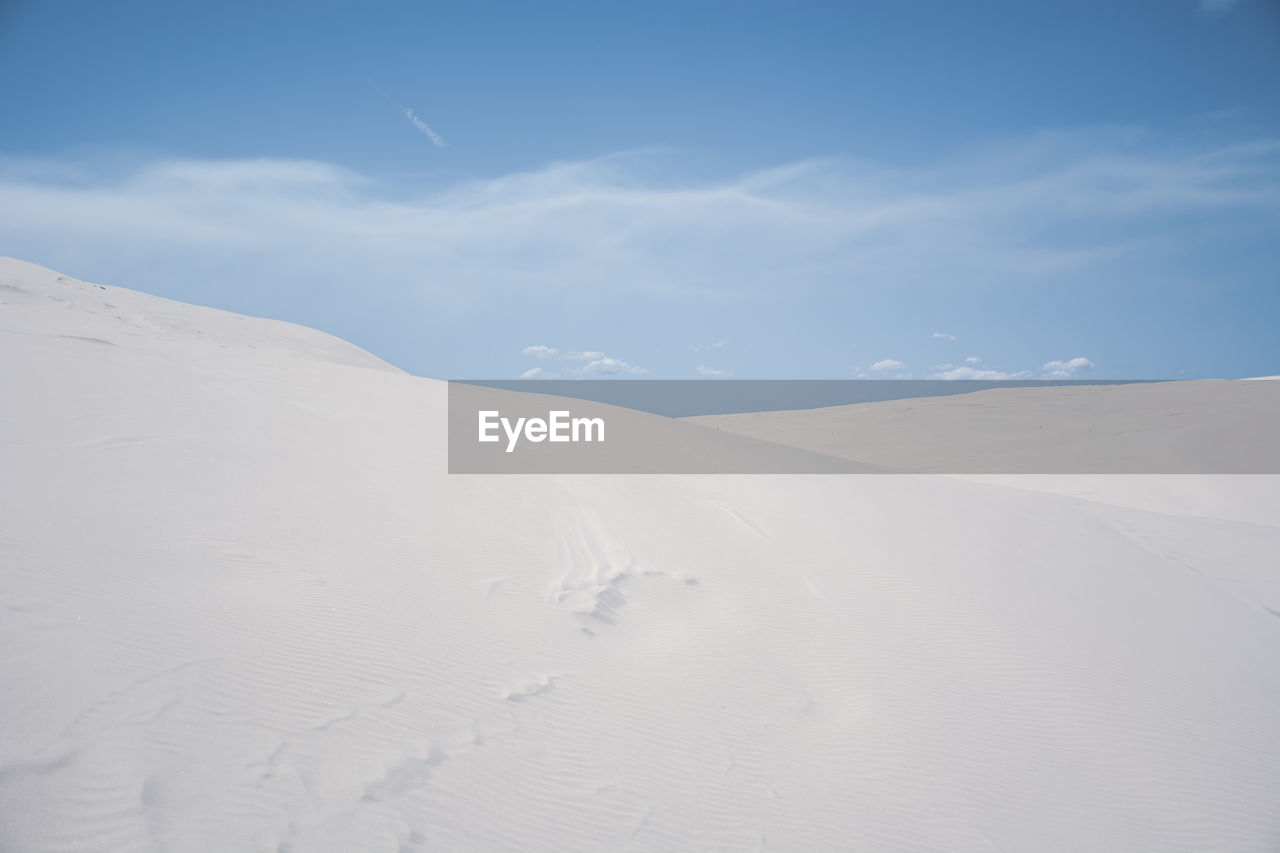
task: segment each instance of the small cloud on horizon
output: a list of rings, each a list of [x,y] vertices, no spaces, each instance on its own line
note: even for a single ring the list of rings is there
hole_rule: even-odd
[[[1043,364],[1044,378],[1071,378],[1078,370],[1092,368],[1096,366],[1092,361],[1087,358],[1080,356],[1065,361],[1055,360]]]
[[[935,332],[931,335],[934,339],[954,341],[957,340],[956,336],[946,333],[939,332]]]
[[[869,370],[879,372],[904,368],[906,365],[902,362],[891,358],[887,358],[876,362],[870,366]]]
[[[724,377],[733,375],[733,371],[725,369],[718,369],[703,365],[699,365],[695,368],[698,374],[704,376],[715,376]]]
[[[647,373],[645,368],[633,365],[599,351],[562,351],[557,348],[543,345],[533,345],[522,348],[522,355],[543,360],[552,359],[567,363],[557,371],[550,371],[541,367],[535,367],[525,371],[520,375],[520,379],[589,378],[604,378]]]
[[[1003,380],[1029,378],[1033,374],[1029,371],[1008,372],[993,369],[977,368],[966,365],[955,365],[945,364],[936,366],[937,371],[926,378],[944,380]]]
[[[928,375],[927,379],[954,380],[1003,380],[1030,379],[1036,376],[1035,371],[1030,370],[1008,371],[980,366],[983,360],[977,356],[970,356],[964,359],[965,364],[959,365],[947,363],[935,365],[931,368],[934,372]],[[1081,356],[1066,360],[1053,360],[1042,365],[1040,379],[1071,379],[1079,371],[1092,368],[1096,366],[1090,359]]]

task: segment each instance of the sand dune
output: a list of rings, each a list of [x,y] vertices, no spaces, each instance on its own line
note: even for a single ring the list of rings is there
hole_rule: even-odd
[[[945,396],[922,397],[802,410],[700,416],[684,419],[688,423],[884,468],[922,473],[967,474],[1280,474],[1280,444],[1273,439],[1280,431],[1280,385],[1268,382],[1182,381],[1059,387],[1006,387]]]
[[[0,700],[0,850],[1038,850],[1272,850],[1280,832],[1280,532],[1273,483],[1239,499],[1225,477],[1221,505],[1262,503],[1259,517],[1169,515],[1149,495],[1143,508],[934,476],[451,476],[445,473],[445,384],[407,375],[322,333],[77,282],[7,259],[0,268]]]
[[[742,436],[890,469],[938,472],[985,484],[1038,491],[1169,515],[1280,526],[1280,477],[1272,472],[1280,461],[1280,445],[1273,437],[1280,429],[1280,390],[1223,381],[1061,388],[999,389],[948,397],[920,398],[803,410],[692,417],[687,422]],[[1098,470],[1176,471],[1180,473],[1110,474]],[[1195,474],[1196,470],[1240,473]]]

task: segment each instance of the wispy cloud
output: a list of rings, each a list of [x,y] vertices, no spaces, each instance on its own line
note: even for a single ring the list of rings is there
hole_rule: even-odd
[[[427,136],[436,147],[441,148],[447,147],[447,142],[418,116],[412,108],[398,104],[377,84],[370,80],[370,86],[377,94],[389,104],[394,105],[417,130]]]
[[[905,367],[904,363],[895,359],[887,358],[873,363],[868,369],[872,371],[881,372],[891,370],[901,369]]]
[[[932,336],[935,339],[953,341],[957,340],[956,336],[950,334],[939,332],[934,332]]]
[[[429,126],[409,107],[400,106],[399,109],[412,124],[415,128],[428,137],[435,146],[439,148],[443,148],[447,147],[447,142]]]
[[[969,356],[964,359],[965,363],[969,365],[976,365],[981,363],[982,359],[977,356]]]
[[[695,370],[699,375],[713,377],[725,377],[733,375],[733,371],[725,369],[718,369],[703,365],[698,365]]]
[[[175,261],[161,276],[200,267],[198,256],[270,259],[258,268],[300,279],[319,271],[333,282],[409,280],[488,304],[496,292],[537,288],[548,302],[571,299],[574,290],[646,291],[691,296],[743,294],[862,281],[885,287],[979,284],[997,278],[1029,283],[1090,272],[1122,255],[1158,262],[1166,245],[1129,239],[1120,224],[1231,210],[1248,213],[1247,227],[1255,230],[1280,219],[1279,140],[1178,156],[1117,153],[1041,156],[1049,162],[1029,168],[1038,146],[1014,159],[1023,164],[1011,174],[950,165],[933,176],[923,167],[909,178],[887,169],[838,161],[811,161],[710,183],[650,181],[653,167],[642,154],[568,163],[427,192],[406,191],[338,166],[306,160],[158,161],[126,174],[84,179],[95,170],[52,161],[0,158],[0,235],[9,251],[38,258],[54,254],[49,247],[70,245],[97,258],[146,256],[151,265]],[[966,177],[982,170],[981,183]]]
[[[220,304],[264,311],[309,304],[289,317],[307,322],[387,305],[414,326],[400,352],[419,359],[431,343],[414,334],[436,320],[571,311],[609,316],[630,312],[706,314],[732,304],[737,318],[798,304],[818,306],[837,294],[852,321],[856,299],[874,293],[887,313],[945,290],[1001,296],[992,288],[1064,288],[1083,280],[1123,288],[1138,274],[1186,280],[1185,247],[1246,242],[1280,227],[1280,139],[1217,147],[1161,141],[1138,145],[1139,131],[1093,130],[1016,139],[982,151],[900,170],[890,165],[839,159],[805,161],[711,179],[690,179],[676,154],[630,153],[439,186],[385,180],[325,162],[287,160],[157,160],[123,171],[118,165],[62,159],[0,158],[0,243],[7,253],[162,294]]]

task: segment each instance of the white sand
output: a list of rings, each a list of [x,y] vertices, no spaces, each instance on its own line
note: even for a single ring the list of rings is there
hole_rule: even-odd
[[[0,263],[0,850],[896,850],[1073,851],[1274,850],[1280,835],[1280,535],[1273,484],[1239,499],[1227,478],[1218,518],[1166,513],[1159,486],[1143,485],[1128,506],[932,476],[447,477],[443,383],[408,376],[322,333],[74,282],[26,264]],[[1270,509],[1246,522],[1231,513],[1258,498]]]

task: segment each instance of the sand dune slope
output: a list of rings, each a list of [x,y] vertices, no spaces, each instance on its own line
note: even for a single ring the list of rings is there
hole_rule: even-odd
[[[320,333],[73,282],[28,265],[0,261],[0,821],[0,851],[615,850],[1272,850],[1280,833],[1280,529],[1264,523],[1184,517],[931,476],[447,476],[444,384],[409,376]]]

